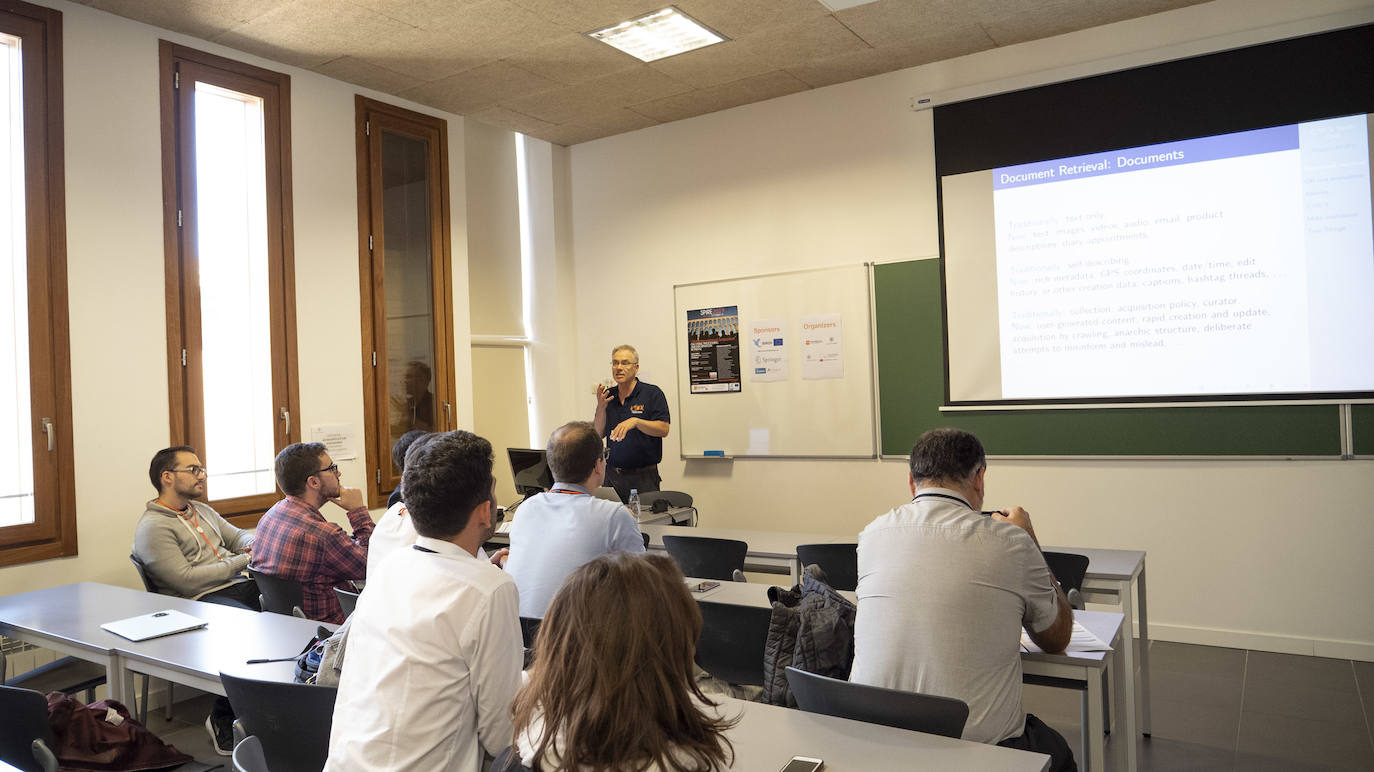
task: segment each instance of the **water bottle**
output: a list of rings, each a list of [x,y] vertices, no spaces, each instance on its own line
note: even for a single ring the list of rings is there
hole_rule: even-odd
[[[628,501],[628,507],[634,515],[637,521],[641,518],[640,498],[637,489],[631,489],[630,495]]]

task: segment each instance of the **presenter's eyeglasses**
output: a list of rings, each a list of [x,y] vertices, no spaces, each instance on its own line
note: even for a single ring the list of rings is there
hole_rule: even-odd
[[[638,365],[637,361],[619,360],[612,360],[610,365],[614,368],[628,369]]]

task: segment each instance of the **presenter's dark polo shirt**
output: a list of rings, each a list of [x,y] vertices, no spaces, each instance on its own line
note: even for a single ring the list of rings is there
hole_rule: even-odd
[[[660,421],[671,422],[668,404],[662,390],[655,386],[638,380],[635,387],[623,404],[618,397],[607,404],[604,436],[609,436],[616,426],[630,418],[637,418],[648,421]],[[653,466],[659,463],[662,457],[662,438],[650,436],[636,428],[627,433],[621,441],[608,443],[609,451],[608,466],[623,469],[636,469]]]

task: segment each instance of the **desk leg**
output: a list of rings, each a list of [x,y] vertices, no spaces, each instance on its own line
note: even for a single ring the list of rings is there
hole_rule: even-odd
[[[1087,758],[1083,768],[1088,772],[1102,772],[1106,771],[1105,756],[1105,733],[1103,703],[1103,678],[1100,672],[1092,671],[1087,676],[1087,688],[1083,695],[1085,705],[1082,730],[1085,739]]]
[[[1131,679],[1114,655],[1109,663],[1107,676],[1110,684],[1112,712],[1117,730],[1112,737],[1115,753],[1115,769],[1123,769],[1129,772],[1136,772],[1137,766],[1136,739],[1132,730],[1134,719],[1133,706],[1130,701],[1126,687]],[[1121,651],[1122,643],[1119,633],[1116,643],[1117,651]]]
[[[122,658],[118,652],[111,652],[108,657],[107,664],[107,690],[109,699],[117,701],[133,709],[129,699],[134,693],[132,672],[127,669]]]
[[[791,586],[795,586],[800,583],[801,567],[800,557],[794,556],[789,562],[789,566],[791,582]]]
[[[1151,736],[1150,704],[1149,693],[1150,689],[1149,644],[1147,614],[1145,562],[1142,558],[1141,569],[1136,581],[1138,596],[1139,634],[1139,680],[1135,690],[1140,730],[1145,737]],[[1136,680],[1136,672],[1130,672],[1129,677],[1133,684]]]
[[[1118,591],[1121,612],[1124,618],[1120,629],[1121,642],[1116,651],[1116,660],[1118,667],[1122,672],[1124,684],[1124,699],[1121,703],[1126,706],[1129,713],[1122,717],[1121,728],[1128,737],[1134,739],[1134,729],[1137,725],[1135,718],[1138,713],[1139,699],[1135,675],[1140,648],[1137,647],[1134,631],[1134,607],[1131,583],[1128,579],[1120,584]]]

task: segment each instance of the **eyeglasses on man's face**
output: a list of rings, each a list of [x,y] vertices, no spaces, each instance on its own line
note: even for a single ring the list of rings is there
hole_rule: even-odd
[[[204,477],[208,476],[208,471],[205,467],[198,465],[194,465],[186,468],[174,468],[169,470],[178,473],[188,473],[196,477]]]
[[[337,476],[339,468],[337,463],[332,464],[319,470],[318,470],[316,474],[320,474],[328,472],[334,473]]]
[[[611,366],[616,369],[629,369],[638,365],[637,361],[623,360],[611,360]]]

